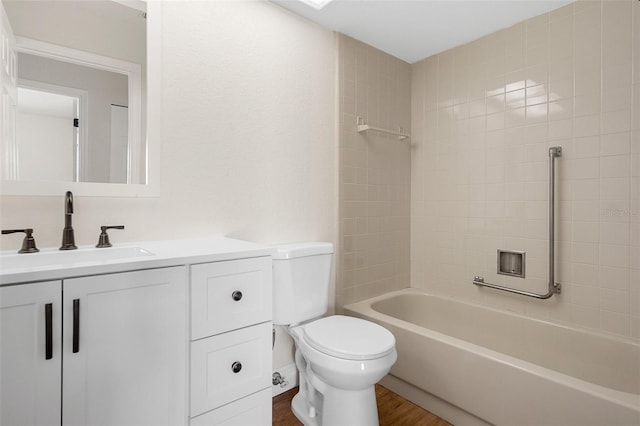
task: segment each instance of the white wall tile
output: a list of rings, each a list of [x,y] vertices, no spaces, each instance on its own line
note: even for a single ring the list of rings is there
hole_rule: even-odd
[[[484,274],[486,279],[500,279],[492,273],[496,248],[506,243],[527,247],[534,274],[544,275],[544,266],[538,262],[546,257],[547,178],[548,146],[563,146],[563,156],[557,159],[557,271],[566,289],[550,310],[534,309],[535,302],[515,302],[525,313],[639,339],[640,327],[631,325],[640,315],[640,290],[634,280],[639,278],[640,259],[640,219],[632,213],[640,203],[640,183],[637,178],[640,146],[631,134],[634,128],[640,129],[639,95],[632,96],[639,73],[633,74],[632,64],[640,65],[640,54],[633,43],[640,44],[640,8],[634,0],[606,1],[595,0],[578,2],[483,38],[480,43],[486,50],[490,63],[487,79],[469,79],[460,74],[453,81],[466,87],[473,86],[476,94],[468,104],[468,126],[454,131],[439,132],[442,141],[426,141],[426,150],[435,149],[441,154],[434,159],[424,156],[412,161],[437,180],[437,187],[412,193],[430,210],[429,204],[443,205],[459,182],[473,182],[464,225],[456,221],[453,204],[435,210],[436,214],[412,219],[412,240],[425,241],[435,236],[427,230],[446,229],[439,240],[440,246],[468,240],[473,233],[477,246],[482,248],[479,262],[469,264],[464,269],[469,275]],[[424,281],[424,276],[412,276],[411,285],[512,310],[513,297],[477,290],[471,294],[464,291],[465,279],[459,281],[445,264],[453,252],[442,254],[414,244],[411,261],[433,265],[441,282]],[[442,86],[436,75],[424,72],[424,82],[443,93],[449,93],[449,80]],[[432,57],[447,65],[449,58],[461,55],[463,47]],[[474,148],[470,163],[458,162],[473,138]],[[473,174],[466,171],[476,158],[481,166]],[[525,67],[521,68],[523,52],[517,51],[525,44]],[[413,73],[423,72],[424,65],[413,65]]]
[[[340,161],[347,173],[341,174],[339,197],[341,203],[339,235],[344,242],[340,251],[345,260],[337,281],[337,290],[343,303],[349,303],[409,285],[410,265],[410,196],[421,198],[423,194],[411,192],[412,179],[416,188],[427,188],[427,178],[422,170],[423,153],[419,150],[414,151],[413,168],[409,144],[391,137],[370,132],[363,134],[356,133],[354,117],[343,111],[343,122],[352,123],[339,134]],[[340,60],[348,68],[355,64],[352,77],[356,82],[355,98],[356,112],[374,126],[393,129],[404,126],[407,132],[413,131],[415,142],[438,133],[431,128],[439,128],[448,135],[453,129],[453,85],[450,81],[440,89],[423,78],[412,77],[409,65],[371,47],[343,35],[339,35]],[[427,108],[439,98],[433,96],[433,86],[444,107],[438,116],[429,112],[416,115],[416,108]],[[443,72],[452,73],[451,62],[434,63]],[[412,113],[411,84],[423,97],[414,97]],[[434,67],[425,61],[422,71],[426,72]],[[458,115],[465,114],[466,105],[455,110]],[[338,93],[341,99],[349,98],[347,90]],[[412,118],[419,128],[410,130]],[[417,202],[412,212],[422,209]],[[462,93],[456,90],[456,97]]]

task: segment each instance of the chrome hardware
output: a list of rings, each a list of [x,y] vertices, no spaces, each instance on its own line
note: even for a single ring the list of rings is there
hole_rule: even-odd
[[[110,243],[109,236],[106,231],[109,229],[125,229],[124,225],[120,225],[116,226],[102,226],[100,227],[101,231],[98,242],[96,246],[96,248],[103,248],[112,247],[112,244]]]
[[[497,274],[521,278],[525,278],[525,269],[526,253],[522,251],[514,251],[497,249]]]
[[[272,376],[272,385],[274,386],[278,385],[282,388],[286,387],[287,386],[289,382],[278,372],[274,372]]]
[[[35,240],[33,236],[33,228],[26,228],[24,229],[20,229],[2,230],[2,235],[17,233],[22,232],[26,234],[23,240],[21,249],[17,252],[22,254],[27,253],[35,253],[40,251],[36,246]]]
[[[238,373],[240,372],[242,368],[242,364],[238,361],[237,361],[233,363],[231,368],[234,373]]]
[[[482,287],[487,287],[540,299],[547,299],[551,297],[555,294],[561,294],[561,284],[555,282],[555,159],[562,156],[562,147],[558,146],[549,148],[549,194],[548,211],[549,215],[548,234],[548,241],[549,247],[548,258],[548,291],[545,295],[516,289],[500,285],[485,282],[483,277],[478,276],[474,277],[473,284]]]
[[[515,289],[508,287],[496,284],[489,283],[485,282],[484,278],[479,276],[474,277],[473,284],[482,287],[486,287],[509,292],[531,297],[541,299],[546,299],[550,298],[554,294],[560,294],[560,285],[561,284],[557,283],[552,287],[548,293],[543,295],[536,293]]]
[[[243,294],[241,291],[237,290],[232,293],[232,297],[234,301],[239,301],[242,299],[243,295]]]
[[[74,231],[72,225],[72,214],[74,213],[73,196],[72,191],[67,191],[65,195],[65,225],[63,231],[62,243],[59,250],[72,250],[76,249]]]

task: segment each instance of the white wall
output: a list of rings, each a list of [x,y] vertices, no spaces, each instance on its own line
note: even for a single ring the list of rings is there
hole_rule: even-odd
[[[265,243],[307,240],[335,241],[336,201],[335,184],[334,35],[267,2],[239,1],[217,2],[166,2],[163,8],[163,84],[161,196],[153,199],[75,197],[74,223],[77,244],[96,244],[100,225],[124,224],[127,229],[110,233],[112,242],[214,235],[223,235]],[[63,194],[58,197],[1,197],[1,228],[33,227],[40,247],[59,246],[63,224]],[[285,340],[275,355],[274,366],[278,367],[292,361],[290,343]],[[2,249],[18,249],[20,237],[2,236]]]

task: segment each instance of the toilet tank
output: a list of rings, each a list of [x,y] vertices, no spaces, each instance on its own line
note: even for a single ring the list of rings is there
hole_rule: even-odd
[[[273,256],[273,323],[279,325],[295,324],[322,316],[327,311],[333,244],[324,242],[307,242],[275,246],[277,252]]]

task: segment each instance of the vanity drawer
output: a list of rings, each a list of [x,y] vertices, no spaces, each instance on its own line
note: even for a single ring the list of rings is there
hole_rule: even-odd
[[[244,426],[248,425],[257,426],[271,426],[272,422],[272,390],[268,388],[203,414],[190,420],[190,425],[195,426],[213,426],[217,425],[234,426]]]
[[[190,415],[193,417],[238,399],[262,389],[271,388],[271,321],[261,324],[208,338],[196,341],[191,343],[191,398]]]
[[[270,320],[272,316],[272,264],[270,256],[194,265],[191,268],[191,339],[195,340],[235,329]]]

